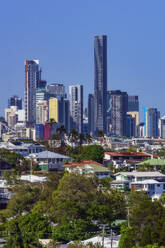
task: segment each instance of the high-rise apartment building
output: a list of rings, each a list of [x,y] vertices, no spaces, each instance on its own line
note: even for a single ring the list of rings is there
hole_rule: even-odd
[[[51,98],[53,97],[49,98],[49,120],[53,119],[58,125],[56,126],[64,125],[64,99],[62,98],[60,99],[56,98]],[[68,114],[69,116],[69,113]]]
[[[128,96],[128,109],[127,114],[132,116],[132,118],[135,118],[136,123],[135,132],[135,136],[137,136],[137,130],[139,123],[139,101],[138,96]]]
[[[146,115],[146,137],[150,137],[157,138],[159,135],[158,125],[158,121],[160,117],[160,112],[155,108],[149,108],[148,110],[147,108]]]
[[[25,119],[28,124],[33,125],[35,124],[36,120],[36,92],[37,86],[38,86],[41,79],[41,71],[39,65],[39,60],[26,60],[25,63]]]
[[[165,139],[165,116],[164,116],[160,118],[159,121],[159,127],[160,133],[159,134],[160,138]]]
[[[100,130],[101,130],[105,133],[107,133],[107,36],[103,35],[99,35],[94,37],[94,126],[95,124],[94,129],[96,133]]]
[[[37,83],[37,88],[40,89],[45,89],[47,84],[47,81],[45,80],[39,80]]]
[[[48,85],[47,88],[48,93],[50,97],[61,98],[61,97],[66,98],[67,96],[65,92],[65,86],[62,84],[55,83]]]
[[[93,94],[89,94],[88,97],[88,133],[93,134],[94,132],[94,96]]]
[[[70,129],[75,129],[80,133],[84,132],[83,131],[83,86],[81,85],[71,85],[73,86],[69,86],[70,104],[70,120],[71,118],[70,125]]]
[[[134,117],[131,116],[133,115],[128,115],[127,113],[126,118],[126,136],[129,137],[135,137],[137,132],[136,129],[136,118]]]
[[[128,112],[139,112],[139,101],[138,96],[128,96]]]
[[[125,136],[127,135],[127,131],[126,127],[127,119],[128,101],[128,95],[126,92],[122,92],[119,90],[115,90],[117,91],[111,91],[111,121],[112,131],[111,129],[112,134],[114,134],[120,136]]]
[[[112,112],[111,114],[112,106],[112,102],[111,91],[107,91],[107,134],[110,134],[111,132],[111,127],[112,129],[111,122],[111,116]]]
[[[8,99],[8,108],[10,108],[12,106],[16,106],[18,110],[19,109],[22,109],[22,98],[19,97],[15,95],[11,97]]]
[[[70,104],[70,103],[68,99],[64,99],[63,110],[63,125],[64,125],[66,129],[66,133],[69,133],[70,129],[70,106],[69,108]]]
[[[53,119],[57,124],[59,121],[59,102],[57,98],[50,98],[49,101],[49,120]]]
[[[36,106],[36,124],[44,124],[48,121],[49,117],[49,114],[48,101],[44,100],[46,101],[39,101],[37,105]]]

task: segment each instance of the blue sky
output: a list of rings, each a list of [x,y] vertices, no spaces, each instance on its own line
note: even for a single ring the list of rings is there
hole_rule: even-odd
[[[42,78],[47,80],[48,83],[57,82],[64,83],[67,87],[71,84],[84,84],[84,101],[86,104],[88,93],[93,92],[94,71],[93,54],[94,46],[93,36],[99,34],[106,34],[108,37],[108,89],[120,89],[126,91],[130,94],[135,94],[139,95],[141,106],[152,107],[156,107],[160,110],[162,115],[165,114],[164,104],[165,100],[164,96],[165,90],[165,27],[164,29],[165,17],[164,13],[165,7],[165,0],[58,0],[5,0],[0,3],[0,74],[0,83],[1,87],[0,94],[0,113],[4,114],[4,109],[7,105],[7,100],[12,94],[24,95],[24,59],[39,59],[43,71]]]

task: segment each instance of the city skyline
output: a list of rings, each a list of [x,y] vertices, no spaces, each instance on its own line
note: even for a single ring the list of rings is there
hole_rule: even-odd
[[[1,82],[1,100],[0,114],[4,115],[3,109],[6,107],[8,98],[12,95],[16,94],[23,98],[24,94],[24,59],[40,59],[40,63],[43,70],[43,79],[47,79],[48,83],[59,82],[64,83],[67,87],[71,84],[84,84],[84,102],[87,107],[87,97],[90,92],[93,92],[93,36],[100,34],[106,34],[108,37],[108,90],[114,90],[119,89],[123,91],[127,91],[130,95],[135,94],[139,95],[141,103],[145,106],[158,108],[164,114],[164,107],[162,102],[165,77],[164,72],[164,55],[165,51],[164,46],[165,37],[163,31],[164,15],[163,11],[165,3],[159,0],[159,4],[148,1],[140,1],[132,3],[129,1],[120,1],[117,3],[111,1],[99,3],[93,0],[88,3],[77,3],[72,0],[66,4],[66,10],[63,11],[62,3],[57,3],[50,1],[49,5],[41,1],[39,5],[33,2],[33,7],[30,11],[32,18],[29,18],[29,12],[30,4],[25,8],[22,2],[18,0],[18,4],[10,3],[10,10],[5,2],[1,3],[2,14],[0,18],[5,24],[2,29],[2,38],[0,42],[2,49],[2,59],[0,68]],[[95,7],[92,19],[90,14],[93,7],[93,2]],[[82,15],[84,11],[86,16],[85,21]],[[71,10],[72,16],[67,15]],[[63,12],[63,19],[59,18]],[[4,15],[6,9],[8,16]],[[54,9],[59,10],[54,14]],[[52,33],[52,26],[54,26],[54,30]],[[99,14],[102,18],[97,18]],[[154,91],[154,99],[152,95]]]

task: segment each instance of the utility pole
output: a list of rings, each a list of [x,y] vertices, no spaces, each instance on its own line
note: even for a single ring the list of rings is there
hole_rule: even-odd
[[[31,161],[30,165],[31,163],[30,174],[30,179],[32,183],[32,159],[31,157]]]
[[[111,248],[113,248],[113,233],[112,228],[110,234],[111,244]]]
[[[104,237],[105,229],[105,225],[103,225],[102,228],[102,244],[103,248],[104,248]]]
[[[130,227],[130,211],[128,210],[130,210],[128,206],[127,209],[127,213],[128,223],[128,227]]]

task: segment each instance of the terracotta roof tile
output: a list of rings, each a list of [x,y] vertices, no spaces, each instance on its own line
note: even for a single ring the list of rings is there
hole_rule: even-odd
[[[150,157],[153,155],[143,152],[105,152],[105,154],[107,154],[111,156],[115,156],[122,157],[127,156],[125,157],[129,156],[133,156],[140,157],[138,156],[146,157]]]

